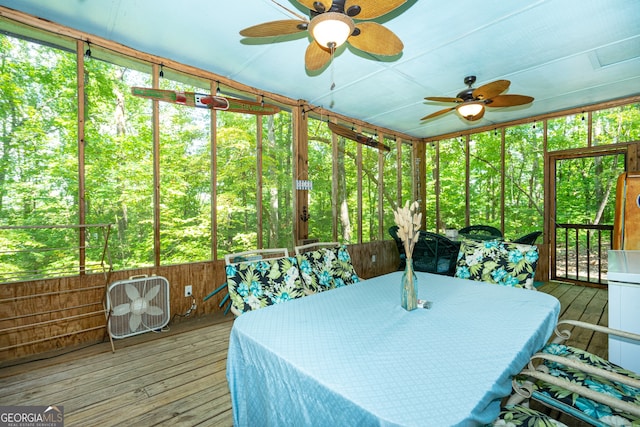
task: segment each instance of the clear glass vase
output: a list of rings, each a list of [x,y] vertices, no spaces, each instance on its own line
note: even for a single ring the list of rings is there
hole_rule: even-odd
[[[404,272],[402,276],[401,287],[401,306],[405,309],[409,311],[413,310],[417,308],[418,293],[417,282],[417,278],[413,266],[413,259],[407,259]]]

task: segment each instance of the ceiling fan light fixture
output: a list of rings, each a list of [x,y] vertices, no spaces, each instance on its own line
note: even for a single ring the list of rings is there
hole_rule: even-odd
[[[483,103],[479,102],[472,101],[470,102],[465,102],[461,104],[457,107],[457,111],[462,117],[466,119],[470,119],[480,113],[484,109]]]
[[[315,41],[324,48],[334,49],[344,44],[355,28],[353,20],[347,15],[337,12],[327,12],[318,15],[312,19],[309,26],[309,30]]]

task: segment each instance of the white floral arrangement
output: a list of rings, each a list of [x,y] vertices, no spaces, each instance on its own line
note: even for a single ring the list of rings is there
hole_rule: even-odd
[[[396,225],[399,227],[397,234],[403,243],[407,259],[411,259],[415,244],[419,237],[419,232],[421,224],[422,214],[417,212],[418,208],[418,202],[414,201],[411,205],[408,200],[404,207],[398,207],[394,212],[394,217]]]

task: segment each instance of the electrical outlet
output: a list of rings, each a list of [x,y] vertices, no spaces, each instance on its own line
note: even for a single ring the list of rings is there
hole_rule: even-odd
[[[184,290],[185,297],[189,297],[192,296],[192,286],[190,285],[186,285],[185,288],[185,292]]]
[[[376,262],[376,254],[373,254],[371,257],[371,262],[374,263]]]

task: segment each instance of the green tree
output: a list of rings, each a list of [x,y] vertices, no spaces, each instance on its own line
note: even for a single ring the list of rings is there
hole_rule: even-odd
[[[292,189],[293,159],[293,132],[291,116],[289,112],[282,111],[278,114],[263,117],[263,147],[262,151],[263,167],[263,200],[262,204],[263,214],[263,245],[270,248],[279,247],[293,247],[293,193]]]
[[[74,224],[78,221],[78,176],[76,114],[76,67],[75,56],[55,47],[41,45],[0,34],[0,226],[32,226]],[[70,250],[54,254],[48,251],[22,251],[22,249],[51,247],[68,248],[78,247],[78,234],[72,230],[49,230],[33,228],[5,231],[3,237],[8,247],[20,250],[0,260],[0,271],[30,271],[37,277],[44,277],[51,271],[68,271],[68,266],[77,265],[78,253]]]
[[[218,246],[219,254],[223,254],[257,248],[257,191],[256,116],[238,114],[221,111],[217,115],[217,196]]]
[[[104,223],[115,224],[109,244],[114,269],[134,268],[154,264],[153,184],[153,144],[151,110],[152,101],[132,96],[129,86],[150,86],[150,72],[140,72],[126,64],[117,64],[100,60],[100,51],[93,47],[94,57],[85,59],[85,128],[86,222],[91,223]]]

